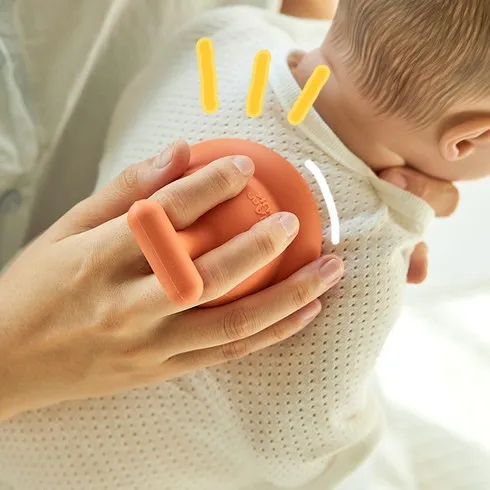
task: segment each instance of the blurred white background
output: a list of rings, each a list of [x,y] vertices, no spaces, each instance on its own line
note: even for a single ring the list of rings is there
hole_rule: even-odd
[[[458,453],[455,464],[486,466],[490,473],[490,180],[461,185],[461,203],[456,215],[449,219],[439,220],[433,225],[427,240],[430,248],[430,273],[425,285],[410,287],[402,317],[389,339],[379,365],[379,373],[385,393],[389,400],[420,418],[422,422],[439,427],[445,451]],[[478,469],[475,473],[476,482],[450,488],[481,488],[478,482]]]

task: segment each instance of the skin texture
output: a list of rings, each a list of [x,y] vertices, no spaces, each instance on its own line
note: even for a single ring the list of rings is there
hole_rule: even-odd
[[[113,182],[72,209],[19,255],[0,278],[0,419],[67,400],[80,399],[120,392],[134,387],[183,375],[191,371],[241,357],[287,338],[305,327],[321,311],[318,297],[338,282],[343,272],[342,262],[334,257],[323,257],[298,272],[282,283],[254,295],[221,307],[191,310],[180,307],[167,299],[132,237],[127,225],[126,213],[134,201],[151,196],[162,205],[176,229],[185,228],[208,210],[239,193],[255,170],[250,159],[227,158],[216,161],[192,176],[169,183],[184,173],[189,162],[189,146],[179,141],[168,151],[150,160],[130,167]],[[277,213],[226,244],[198,258],[195,263],[204,281],[204,293],[199,303],[207,302],[222,295],[279,255],[298,233],[297,218],[289,213]]]

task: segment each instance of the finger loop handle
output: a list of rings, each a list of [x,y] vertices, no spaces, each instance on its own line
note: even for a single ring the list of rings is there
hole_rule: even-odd
[[[151,200],[142,200],[134,203],[128,213],[128,222],[131,232],[168,297],[173,302],[180,305],[188,305],[197,303],[203,293],[203,281],[188,252],[161,205]]]

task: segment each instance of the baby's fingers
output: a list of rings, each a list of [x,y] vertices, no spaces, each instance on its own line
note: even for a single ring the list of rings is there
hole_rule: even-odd
[[[452,183],[448,182],[428,176],[414,169],[406,167],[386,169],[380,173],[380,177],[398,187],[402,188],[426,201],[434,210],[438,217],[446,217],[452,215],[455,211],[458,205],[459,199],[459,194],[458,190]]]
[[[409,269],[407,275],[407,282],[410,284],[421,284],[425,280],[427,276],[428,266],[428,249],[426,243],[419,243],[415,248],[411,256]]]

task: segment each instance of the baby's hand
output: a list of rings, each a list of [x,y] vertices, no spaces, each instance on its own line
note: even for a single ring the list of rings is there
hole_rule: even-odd
[[[382,172],[379,177],[418,196],[426,201],[434,210],[438,217],[446,217],[452,215],[457,207],[459,199],[459,193],[456,187],[452,183],[433,178],[409,168],[401,167],[386,170]],[[427,276],[428,264],[428,249],[425,243],[420,243],[416,247],[411,257],[410,265],[407,277],[408,283],[415,284],[419,284],[423,282]]]

